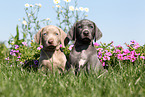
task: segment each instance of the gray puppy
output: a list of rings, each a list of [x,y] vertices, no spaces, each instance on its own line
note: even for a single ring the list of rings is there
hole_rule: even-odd
[[[102,65],[97,56],[97,52],[96,49],[93,44],[93,40],[95,41],[99,40],[102,36],[102,33],[98,28],[95,23],[89,20],[85,19],[82,20],[74,24],[68,33],[67,36],[68,39],[75,41],[74,46],[72,49],[72,51],[70,53],[68,61],[66,65],[67,70],[68,70],[72,67],[75,68],[75,73],[77,74],[78,70],[79,72],[81,68],[84,69],[89,72],[90,69],[95,71],[97,72],[102,69],[103,70],[104,70]]]

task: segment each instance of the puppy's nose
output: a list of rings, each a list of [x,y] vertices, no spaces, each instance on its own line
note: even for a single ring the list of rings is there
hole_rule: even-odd
[[[87,35],[88,37],[89,33],[88,31],[84,31],[83,33],[86,37]]]
[[[53,44],[53,40],[52,39],[48,41],[49,44]]]

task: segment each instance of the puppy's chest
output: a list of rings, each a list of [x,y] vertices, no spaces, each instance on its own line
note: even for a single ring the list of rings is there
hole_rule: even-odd
[[[78,59],[79,66],[83,66],[85,64],[89,61],[89,57],[87,52],[88,51],[84,50],[78,55],[78,57],[79,61]]]
[[[42,64],[46,65],[55,64],[57,65],[64,64],[64,63],[66,60],[63,54],[56,54],[58,53],[54,54],[50,57],[51,56],[46,55],[45,58],[42,59]]]

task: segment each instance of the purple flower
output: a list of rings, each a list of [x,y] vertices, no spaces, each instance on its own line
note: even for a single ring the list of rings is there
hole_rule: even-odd
[[[22,42],[22,43],[24,46],[28,46],[26,42]]]
[[[19,53],[19,50],[13,50],[14,53]]]
[[[18,49],[20,47],[17,45],[15,45],[15,49]]]
[[[10,52],[10,55],[13,55],[13,48]]]
[[[38,60],[33,60],[35,65],[38,65]]]
[[[15,53],[16,51],[12,49],[10,52],[10,55],[15,56],[17,55]]]
[[[132,45],[133,45],[137,42],[135,40],[131,40],[130,43]]]
[[[102,58],[102,53],[100,52],[98,52],[98,57],[99,59]]]

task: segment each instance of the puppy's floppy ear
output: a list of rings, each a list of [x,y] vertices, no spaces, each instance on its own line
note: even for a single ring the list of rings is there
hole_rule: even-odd
[[[34,38],[35,42],[41,45],[42,43],[42,34],[43,28],[42,28],[35,34]]]
[[[67,32],[67,37],[71,40],[75,40],[76,36],[75,38],[76,34],[76,24],[78,23],[75,23],[70,29],[68,33]]]
[[[102,37],[102,33],[98,27],[97,27],[95,23],[94,22],[94,26],[95,36],[94,34],[95,38],[95,42],[101,38]]]
[[[67,35],[61,28],[58,28],[60,32],[61,36],[61,42],[63,49],[65,47],[64,40],[66,39]]]

